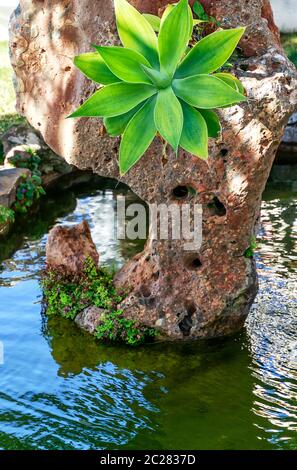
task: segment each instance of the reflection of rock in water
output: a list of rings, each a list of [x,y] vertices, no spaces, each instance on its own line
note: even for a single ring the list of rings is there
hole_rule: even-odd
[[[40,201],[40,207],[38,212],[30,214],[30,217],[23,217],[19,218],[14,226],[12,233],[4,240],[0,240],[0,262],[11,257],[15,251],[21,247],[26,238],[36,240],[43,236],[55,223],[57,218],[63,217],[70,212],[75,210],[76,206],[76,198],[73,192],[69,191],[66,191],[61,194],[50,196]]]

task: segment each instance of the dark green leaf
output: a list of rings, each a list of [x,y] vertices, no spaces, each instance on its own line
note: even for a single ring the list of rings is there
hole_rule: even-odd
[[[87,53],[79,55],[74,58],[74,63],[76,67],[80,70],[89,78],[95,82],[104,85],[120,82],[120,79],[114,75],[104,62],[101,56],[96,52],[92,53]]]
[[[247,98],[233,89],[222,81],[214,76],[204,75],[199,75],[191,77],[173,81],[173,88],[176,95],[191,105],[198,108],[207,109],[217,108],[235,104],[242,101],[246,101]]]
[[[144,104],[145,103],[142,103],[137,106],[128,112],[124,114],[117,116],[106,118],[104,118],[104,124],[109,135],[110,135],[114,137],[123,134],[129,122],[136,113]]]
[[[233,52],[245,31],[245,28],[235,28],[237,29],[222,30],[215,32],[199,41],[194,48],[192,48],[183,61],[177,71],[175,77],[180,78],[188,77],[194,75],[212,73],[223,65],[224,65]]]
[[[221,125],[219,119],[217,115],[214,111],[203,109],[198,109],[198,110],[204,119],[207,125],[209,137],[216,138],[218,137],[221,131]]]
[[[154,112],[156,100],[156,97],[153,97],[136,113],[129,123],[123,135],[120,147],[120,172],[122,176],[141,158],[153,140],[156,134],[156,129],[154,121]]]
[[[159,53],[161,69],[165,70],[172,77],[175,71],[175,70],[185,51],[189,41],[189,23],[188,0],[180,0],[180,2],[175,6],[162,23],[158,39]]]
[[[79,108],[69,117],[109,117],[121,115],[129,111],[142,102],[156,93],[156,89],[152,86],[144,84],[134,84],[121,82],[116,84],[109,85],[99,90],[93,95]]]
[[[133,50],[121,47],[108,47],[94,46],[102,57],[106,64],[112,72],[115,75],[125,82],[138,83],[147,83],[151,84],[151,82],[141,67],[141,65],[151,66],[145,57]]]
[[[183,114],[181,105],[179,101],[176,97],[171,87],[162,90],[158,93],[154,116],[156,127],[159,132],[164,139],[172,146],[174,150],[177,150],[179,143],[183,127]]]
[[[200,113],[196,110],[184,102],[182,102],[182,106],[184,118],[184,122],[183,129],[180,141],[180,146],[187,151],[192,154],[202,159],[208,159],[208,131],[206,123],[204,119]]]
[[[131,5],[125,0],[114,0],[117,25],[118,31],[122,44],[127,48],[135,50],[144,56],[149,61],[152,66],[158,67],[159,64],[157,38],[153,29],[147,20]]]

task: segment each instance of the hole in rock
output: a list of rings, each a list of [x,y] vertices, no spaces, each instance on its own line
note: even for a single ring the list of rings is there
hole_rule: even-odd
[[[196,270],[202,267],[202,263],[199,257],[196,255],[195,257],[189,258],[186,261],[186,265],[187,269],[194,270]]]
[[[227,156],[229,152],[229,150],[225,148],[222,148],[220,152],[223,157]]]
[[[213,215],[221,217],[226,215],[226,208],[222,202],[216,197],[214,197],[212,202],[207,205],[207,206],[211,213],[211,215]]]
[[[189,188],[186,186],[180,185],[173,189],[173,196],[177,199],[184,199],[188,197],[189,193]]]

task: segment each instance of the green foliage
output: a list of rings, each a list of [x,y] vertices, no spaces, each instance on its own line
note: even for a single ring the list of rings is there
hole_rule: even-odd
[[[113,136],[122,135],[119,159],[120,171],[123,176],[140,159],[158,132],[177,152],[179,146],[205,160],[208,155],[208,137],[217,137],[220,130],[219,120],[211,109],[230,106],[245,100],[243,85],[229,73],[213,75],[215,71],[220,70],[232,54],[246,28],[220,30],[202,39],[189,51],[188,44],[192,34],[194,24],[202,21],[213,22],[198,2],[194,10],[200,19],[193,21],[193,15],[187,0],[180,0],[177,4],[167,6],[162,19],[149,15],[142,15],[125,0],[114,0],[118,32],[124,47],[105,47],[95,46],[97,53],[82,54],[74,59],[75,65],[88,77],[104,85],[69,117],[81,117],[92,116],[103,117],[107,131]]]
[[[145,342],[147,340],[155,337],[156,333],[156,330],[152,328],[148,328],[136,321],[125,318],[122,310],[115,310],[108,314],[101,324],[97,327],[95,335],[98,339],[102,340],[117,341],[122,341],[132,346],[135,346]]]
[[[41,173],[39,169],[39,166],[41,162],[41,158],[40,158],[35,150],[31,148],[27,148],[29,149],[26,149],[27,153],[30,155],[29,158],[25,158],[21,155],[16,154],[13,158],[10,159],[10,163],[14,165],[15,167],[20,168],[26,168],[30,170],[33,174],[40,177]]]
[[[245,257],[248,258],[253,258],[255,250],[257,249],[257,241],[255,236],[254,235],[251,239],[251,241],[250,245],[246,250],[244,254]]]
[[[112,277],[110,273],[102,268],[98,270],[91,259],[87,259],[84,272],[79,276],[75,276],[71,273],[68,273],[63,270],[50,271],[43,277],[42,284],[47,315],[60,315],[66,318],[74,319],[78,313],[89,306],[94,306],[106,309],[113,309],[117,303],[121,302],[121,297],[118,296],[112,282]]]
[[[14,211],[11,209],[7,208],[0,204],[0,225],[7,223],[7,222],[14,223],[15,218]]]
[[[16,201],[13,206],[14,211],[18,213],[25,214],[27,213],[29,208],[32,207],[36,200],[38,200],[41,196],[45,195],[45,191],[41,184],[41,180],[40,176],[34,174],[31,176],[23,175],[23,182],[21,182],[17,188],[16,193]]]
[[[42,196],[46,194],[44,189],[42,185],[41,173],[39,169],[39,166],[41,162],[41,159],[38,155],[34,149],[29,148],[25,150],[30,156],[25,158],[21,155],[16,154],[11,160],[11,163],[16,167],[21,168],[25,168],[30,170],[32,174],[31,176],[23,175],[23,182],[18,185],[16,192],[16,201],[14,204],[13,209],[17,212],[22,214],[26,214],[29,208]]]
[[[295,32],[296,33],[282,34],[281,37],[281,41],[285,51],[288,57],[293,63],[297,68],[297,33]]]
[[[95,265],[92,259],[88,258],[85,265],[85,269],[83,273],[79,275],[75,275],[66,272],[62,269],[48,272],[44,274],[42,281],[43,295],[43,301],[45,305],[47,315],[54,316],[60,315],[68,319],[74,320],[77,315],[86,308],[90,306],[99,307],[108,311],[102,317],[101,323],[98,327],[95,336],[100,340],[122,341],[130,345],[140,344],[148,338],[154,336],[155,330],[146,327],[137,322],[125,318],[122,311],[116,309],[118,304],[123,300],[123,296],[119,295],[114,287],[112,275],[107,269],[102,268],[98,269]]]
[[[220,23],[213,17],[208,15],[205,11],[203,6],[199,1],[195,1],[195,2],[193,5],[193,10],[198,19],[202,21],[203,22],[215,24],[215,25],[220,26]]]

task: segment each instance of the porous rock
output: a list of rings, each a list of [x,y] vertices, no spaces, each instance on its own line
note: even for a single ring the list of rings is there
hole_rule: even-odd
[[[48,270],[63,269],[66,273],[73,274],[81,274],[85,269],[86,259],[91,258],[97,267],[99,263],[99,255],[92,239],[89,225],[86,220],[77,225],[68,227],[66,226],[56,226],[50,231],[47,242],[46,249],[46,264]]]
[[[131,291],[121,306],[126,315],[150,326],[160,323],[163,334],[172,339],[183,339],[224,335],[236,331],[242,327],[257,291],[257,279],[254,261],[243,255],[249,246],[260,216],[261,197],[289,116],[295,111],[297,100],[296,70],[284,54],[268,0],[202,0],[208,14],[216,16],[224,29],[245,25],[247,29],[240,43],[241,53],[232,70],[242,81],[247,91],[249,101],[219,112],[223,127],[221,138],[209,142],[210,157],[206,163],[180,149],[178,156],[169,151],[168,158],[163,158],[162,144],[157,138],[146,154],[125,177],[120,178],[118,167],[119,139],[112,139],[105,133],[100,120],[94,118],[71,120],[64,119],[95,91],[96,85],[87,80],[73,65],[73,56],[90,50],[90,44],[110,45],[118,43],[112,0],[99,0],[49,1],[22,0],[10,23],[10,45],[13,65],[16,75],[18,109],[34,127],[39,129],[48,145],[68,162],[82,169],[91,168],[97,174],[118,179],[125,183],[147,203],[201,204],[203,208],[203,244],[197,252],[187,253],[184,249],[184,240],[148,240],[143,252],[128,262],[116,276],[115,283]],[[143,11],[155,13],[167,4],[169,0],[132,0],[133,5]],[[181,199],[176,199],[176,189],[180,186],[192,189]]]

